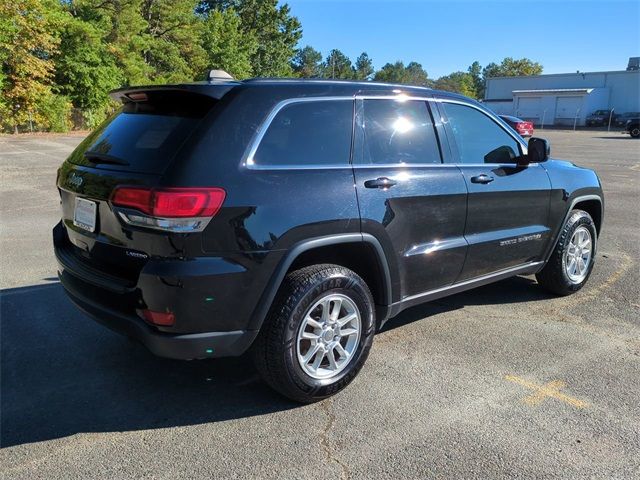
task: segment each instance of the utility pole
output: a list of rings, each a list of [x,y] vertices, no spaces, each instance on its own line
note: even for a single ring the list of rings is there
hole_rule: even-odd
[[[575,133],[577,121],[580,108],[577,108],[574,120],[574,124],[573,129]]]
[[[610,112],[608,126],[608,130],[606,131],[610,132],[611,123],[612,119],[612,114],[613,116],[614,109],[612,108]]]

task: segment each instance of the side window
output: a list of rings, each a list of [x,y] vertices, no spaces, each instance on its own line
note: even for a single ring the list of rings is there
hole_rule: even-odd
[[[441,163],[440,153],[432,120],[427,105],[425,101],[412,100],[406,101],[379,99],[364,99],[357,118],[358,131],[358,153],[354,160],[358,163],[367,164],[408,164]]]
[[[513,163],[515,158],[521,155],[520,144],[501,127],[489,117],[480,111],[469,106],[454,103],[442,102],[457,147],[460,163]]]
[[[353,100],[348,98],[344,100],[304,101],[292,103],[285,106],[274,117],[262,139],[253,157],[254,164],[263,165],[318,165],[349,164],[352,132]]]

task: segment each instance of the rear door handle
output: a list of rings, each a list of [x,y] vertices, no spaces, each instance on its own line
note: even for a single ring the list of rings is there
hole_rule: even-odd
[[[380,178],[368,180],[363,183],[366,188],[388,188],[393,186],[397,184],[397,182],[387,177],[378,177]]]
[[[494,178],[490,176],[485,174],[480,174],[482,175],[475,176],[471,178],[471,182],[474,183],[487,184],[493,181],[495,179]]]

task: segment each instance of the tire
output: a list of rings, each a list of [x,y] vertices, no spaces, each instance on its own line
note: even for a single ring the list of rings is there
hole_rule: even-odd
[[[593,268],[597,243],[597,232],[593,220],[589,214],[582,210],[577,209],[572,210],[566,223],[563,227],[556,245],[546,265],[536,276],[538,283],[549,292],[562,296],[573,294],[582,288],[589,278]],[[590,252],[587,260],[585,251],[587,243],[581,240],[588,237]],[[584,248],[576,249],[573,242],[577,245],[582,244]],[[571,263],[572,257],[575,263]]]
[[[373,298],[367,284],[354,272],[338,265],[322,264],[303,268],[290,273],[286,276],[252,349],[253,360],[257,369],[267,384],[283,395],[298,402],[309,403],[318,401],[335,394],[343,389],[354,379],[367,359],[372,344],[375,331],[375,310]],[[306,362],[303,357],[312,353],[313,349],[321,349]],[[319,365],[314,369],[318,356],[322,356]],[[338,324],[352,318],[342,328]],[[322,316],[323,312],[332,313],[328,318]],[[340,344],[341,351],[351,355],[343,355],[336,344]],[[328,325],[321,328],[314,325],[324,325]],[[351,332],[359,329],[359,334]],[[315,335],[317,339],[307,339]],[[327,327],[331,323],[333,329]]]
[[[629,131],[630,136],[633,138],[639,138],[640,136],[640,126],[634,126],[636,127],[632,127]]]

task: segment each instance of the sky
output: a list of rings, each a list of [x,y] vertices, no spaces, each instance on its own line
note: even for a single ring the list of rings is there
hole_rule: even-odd
[[[597,1],[563,0],[476,1],[468,0],[435,1],[341,0],[285,0],[302,23],[303,35],[300,46],[310,45],[326,56],[331,49],[338,48],[354,61],[365,50],[373,60],[376,69],[396,60],[420,62],[431,79],[465,69],[476,59],[483,66],[491,62],[499,63],[504,57],[529,58],[542,64],[546,73],[556,73],[625,70],[630,56],[640,56],[640,1],[606,0]]]

